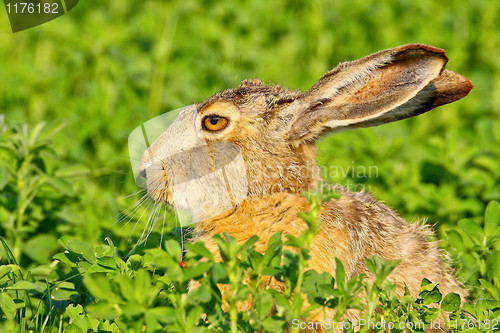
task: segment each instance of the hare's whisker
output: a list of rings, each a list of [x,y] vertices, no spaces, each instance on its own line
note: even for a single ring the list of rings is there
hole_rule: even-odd
[[[165,204],[164,207],[164,211],[163,218],[162,229],[160,237],[159,247],[161,250],[163,240],[164,232],[166,218],[167,208]]]
[[[134,204],[135,208],[131,211],[126,214],[124,214],[122,218],[114,223],[113,226],[118,223],[122,223],[123,221],[127,220],[119,230],[121,231],[122,230],[127,226],[129,222],[133,220],[133,219],[137,214],[141,208],[142,206],[141,204],[145,201],[146,201],[150,198],[146,195],[144,195],[139,201]],[[132,217],[129,215],[133,213]]]
[[[134,193],[124,197],[121,197],[121,199],[127,199],[134,196],[146,191],[147,191],[147,190],[143,188],[144,189],[141,189],[138,191]]]
[[[148,196],[147,194],[144,194],[142,197],[128,208],[124,210],[118,214],[118,218],[116,222],[114,223],[117,223],[121,222],[126,218],[128,217],[130,213],[132,213],[137,210],[144,201],[145,200],[149,197]]]
[[[144,234],[145,236],[146,231],[148,228],[149,224],[152,220],[152,218],[157,207],[158,203],[159,202],[155,202],[151,210],[152,212],[149,213],[149,216],[147,222],[139,239],[136,244],[136,246],[142,243],[145,239]]]
[[[153,213],[150,226],[147,234],[145,239],[145,243],[147,243],[147,241],[155,226],[158,219],[162,204],[161,202],[158,202],[158,204],[156,208]]]
[[[129,242],[131,239],[132,235],[134,232],[138,224],[142,219],[142,218],[146,212],[150,209],[151,205],[154,205],[154,200],[153,203],[149,202],[147,207],[143,212],[135,224],[133,229],[130,234],[128,240]],[[135,248],[137,245],[137,244],[133,247]]]
[[[184,242],[183,229],[183,225],[181,217],[182,214],[180,214],[178,209],[176,207],[175,211],[176,219],[177,220],[179,221],[180,229],[181,247],[181,256],[180,260],[182,260],[182,256],[184,252]]]

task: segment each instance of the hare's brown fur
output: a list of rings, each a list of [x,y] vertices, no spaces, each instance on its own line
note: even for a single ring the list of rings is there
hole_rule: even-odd
[[[452,102],[466,96],[472,87],[468,79],[444,69],[447,59],[442,50],[426,45],[412,44],[380,52],[350,63],[345,63],[328,72],[307,93],[293,92],[279,86],[268,86],[257,80],[244,80],[238,88],[224,91],[209,98],[181,117],[178,124],[174,123],[144,154],[141,173],[159,183],[167,174],[163,157],[204,144],[210,149],[212,142],[227,142],[238,146],[245,165],[247,191],[244,199],[219,214],[201,215],[195,229],[195,240],[204,242],[218,261],[221,257],[212,236],[226,231],[242,243],[254,235],[261,237],[256,246],[257,251],[264,252],[269,238],[276,232],[298,236],[307,226],[297,213],[309,210],[308,201],[299,195],[304,191],[314,190],[320,178],[315,159],[315,139],[326,133],[347,128],[373,126],[418,115],[440,105]],[[335,258],[339,258],[346,269],[347,277],[368,272],[364,260],[374,255],[384,259],[402,260],[389,277],[397,286],[397,292],[401,295],[406,284],[414,297],[418,292],[422,278],[437,282],[442,293],[456,292],[465,298],[466,293],[449,271],[449,267],[432,239],[432,232],[422,223],[407,223],[393,211],[364,192],[349,192],[337,187],[342,193],[340,198],[323,204],[319,216],[321,223],[318,232],[311,245],[309,267],[320,272],[335,272]],[[183,135],[187,125],[183,119],[192,119],[197,124],[210,114],[228,120],[227,128],[213,132],[199,127],[193,131],[195,138],[182,148],[169,143],[172,139]],[[148,187],[150,195],[157,200],[168,200],[171,204],[170,187],[166,184],[160,189]],[[270,281],[270,287],[283,291],[283,286],[276,281]],[[203,181],[197,181],[195,191],[203,191]],[[206,201],[220,194],[207,191]],[[251,307],[250,299],[240,309]],[[155,165],[155,158],[161,162],[161,166]]]
[[[408,223],[402,219],[393,211],[374,199],[366,192],[344,192],[339,200],[331,200],[324,204],[318,216],[321,222],[319,230],[311,245],[309,267],[319,272],[335,273],[335,258],[339,258],[345,267],[347,279],[362,273],[369,273],[363,260],[373,255],[390,260],[402,260],[388,278],[397,285],[397,293],[403,296],[405,283],[413,296],[417,296],[423,277],[438,283],[442,293],[457,292],[464,298],[466,293],[450,272],[447,264],[443,261],[442,254],[431,240],[432,234],[428,227],[419,223]],[[308,200],[298,194],[278,193],[268,196],[245,200],[233,211],[201,222],[196,227],[196,241],[202,241],[215,256],[215,260],[221,260],[218,248],[212,238],[213,235],[227,232],[242,243],[254,235],[259,235],[260,239],[255,245],[257,251],[264,252],[270,237],[277,232],[297,236],[308,227],[296,213],[309,210]],[[283,286],[274,281],[272,287],[282,291]]]

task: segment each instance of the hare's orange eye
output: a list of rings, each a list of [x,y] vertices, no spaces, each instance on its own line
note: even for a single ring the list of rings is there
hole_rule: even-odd
[[[203,126],[206,130],[213,131],[218,131],[223,129],[227,126],[228,122],[226,118],[218,116],[208,116],[204,118],[203,122]]]

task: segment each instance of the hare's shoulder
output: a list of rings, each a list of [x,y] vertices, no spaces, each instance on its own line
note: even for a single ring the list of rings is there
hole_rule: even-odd
[[[351,250],[363,256],[379,255],[387,259],[391,259],[420,251],[426,251],[430,244],[427,240],[433,237],[432,229],[420,221],[409,223],[402,218],[392,209],[374,198],[369,192],[355,192],[343,191],[340,198],[331,200],[325,203],[319,216],[323,233],[328,233],[338,234],[339,229],[344,234]]]
[[[346,238],[344,242],[348,244],[348,251],[359,256],[357,259],[367,258],[373,255],[392,260],[403,260],[402,266],[406,261],[416,265],[415,260],[421,262],[425,261],[429,258],[436,258],[440,255],[433,241],[434,236],[431,228],[420,220],[411,223],[406,221],[390,208],[374,198],[371,194],[364,192],[349,192],[345,191],[339,199],[331,200],[324,204],[320,217],[322,224],[322,232],[326,234],[337,234],[341,229]]]
[[[357,192],[346,191],[340,187],[335,187],[335,190],[341,194],[340,199],[332,199],[324,203],[319,217],[323,223],[327,226],[331,225],[333,227],[369,232],[375,234],[382,232],[386,232],[391,229],[396,232],[406,229],[409,224],[403,219],[392,209],[380,201],[374,198],[373,195],[365,191]]]

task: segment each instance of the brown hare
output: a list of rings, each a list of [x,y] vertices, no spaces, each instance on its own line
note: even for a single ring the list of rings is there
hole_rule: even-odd
[[[467,95],[472,88],[471,82],[465,77],[444,69],[448,59],[443,50],[428,45],[410,44],[379,52],[355,61],[343,63],[325,74],[306,92],[290,91],[278,85],[268,86],[257,80],[244,80],[238,88],[221,92],[200,103],[184,109],[170,127],[144,152],[138,172],[146,178],[149,195],[156,201],[164,201],[178,208],[191,210],[196,223],[195,240],[204,242],[219,261],[220,257],[212,236],[226,231],[242,243],[255,234],[261,238],[256,245],[258,251],[265,251],[268,239],[276,232],[299,235],[307,226],[296,213],[310,209],[308,201],[300,195],[304,191],[313,190],[320,180],[315,158],[315,139],[325,134],[344,129],[374,126],[419,115],[441,105],[453,102]],[[397,285],[400,295],[406,283],[413,296],[417,295],[423,277],[438,283],[442,293],[456,292],[465,298],[466,293],[453,276],[435,244],[427,240],[432,231],[420,224],[407,223],[392,210],[365,193],[342,190],[341,198],[324,204],[319,215],[321,223],[319,231],[311,245],[309,266],[319,272],[334,272],[336,256],[344,264],[347,277],[367,272],[364,259],[374,255],[384,259],[402,261],[388,277]],[[272,287],[279,290],[283,287],[276,283]]]

